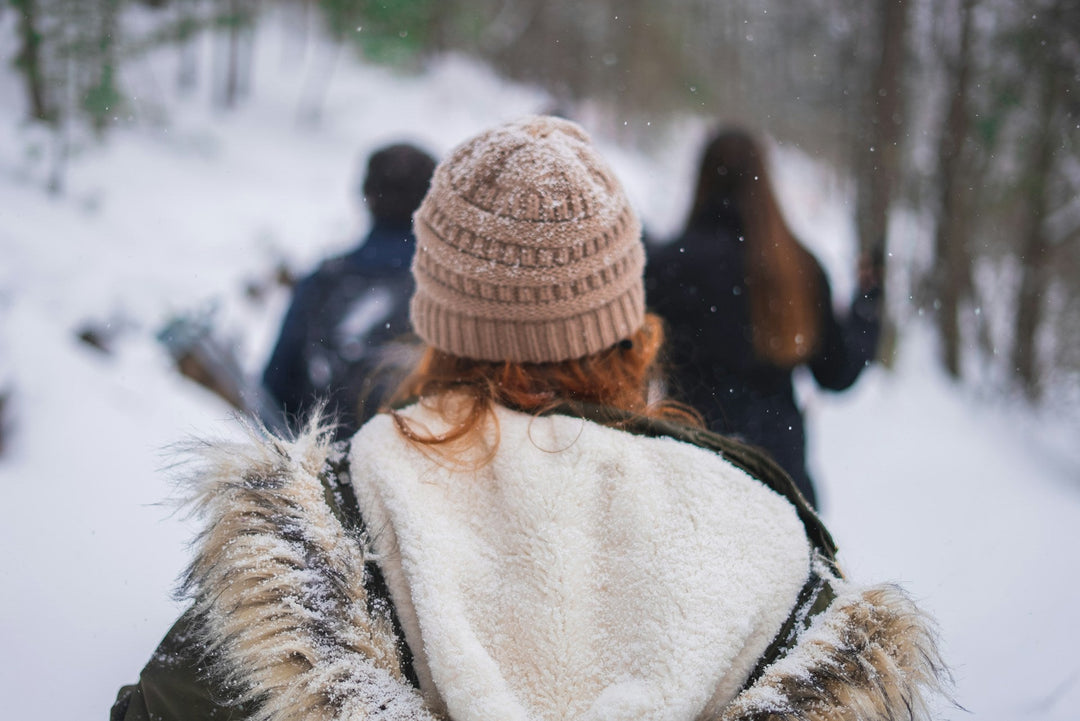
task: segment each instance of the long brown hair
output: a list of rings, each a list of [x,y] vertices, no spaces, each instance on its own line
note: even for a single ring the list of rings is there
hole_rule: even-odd
[[[689,225],[697,228],[714,226],[722,216],[735,212],[746,244],[745,272],[750,304],[754,351],[758,357],[781,367],[792,367],[808,360],[820,345],[822,316],[818,306],[822,297],[822,271],[815,257],[801,245],[789,228],[779,207],[759,144],[743,130],[729,129],[717,133],[708,141],[703,154]]]
[[[497,404],[537,415],[568,402],[594,404],[632,413],[671,420],[697,426],[703,425],[700,415],[689,407],[666,400],[649,402],[650,385],[661,376],[657,360],[663,341],[663,325],[658,316],[646,314],[643,326],[628,339],[599,353],[578,359],[553,363],[490,362],[462,358],[429,347],[414,371],[402,384],[395,395],[395,401],[418,399],[432,407],[450,423],[450,429],[440,434],[422,432],[401,413],[390,411],[398,430],[411,441],[430,447],[454,444],[474,437]]]

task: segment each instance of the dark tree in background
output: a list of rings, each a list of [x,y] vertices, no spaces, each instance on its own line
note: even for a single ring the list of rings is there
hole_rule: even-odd
[[[1080,70],[1080,10],[1072,0],[1055,0],[1039,4],[1032,23],[1017,40],[1030,78],[1028,100],[1033,116],[1027,120],[1025,149],[1028,161],[1021,170],[1022,217],[1018,255],[1022,272],[1016,308],[1015,331],[1011,360],[1024,390],[1031,399],[1039,397],[1041,370],[1038,336],[1045,322],[1045,311],[1050,288],[1054,281],[1051,270],[1060,261],[1069,266],[1059,247],[1063,239],[1052,234],[1048,221],[1065,198],[1056,197],[1051,187],[1068,148],[1064,142],[1069,129],[1061,127],[1066,124],[1076,125],[1077,83]],[[1071,293],[1076,293],[1074,276]]]
[[[972,37],[975,0],[944,0],[937,10],[938,27],[944,39],[943,78],[945,87],[946,107],[938,138],[937,169],[938,203],[934,238],[933,261],[929,282],[933,297],[942,364],[948,374],[954,378],[961,377],[961,314],[963,304],[971,300],[972,291],[970,235],[973,222],[969,200],[972,179],[963,166],[965,148],[970,132],[969,87],[972,74]]]
[[[39,4],[37,0],[12,0],[12,5],[18,16],[18,32],[20,43],[20,48],[15,60],[16,66],[23,75],[30,114],[34,119],[46,122],[55,121],[55,112],[48,102],[42,57],[42,36]]]
[[[905,64],[909,0],[879,0],[876,4],[876,32],[871,34],[879,50],[868,92],[864,93],[864,109],[861,114],[867,126],[863,134],[864,145],[856,154],[856,228],[861,254],[880,257],[884,255],[890,207],[893,199],[893,190],[900,176],[903,130],[905,126],[904,85],[903,69]]]
[[[216,96],[220,105],[227,110],[236,107],[242,97],[247,95],[250,90],[250,79],[253,50],[253,25],[255,20],[257,6],[255,0],[222,0],[220,10],[215,19],[219,29],[218,38],[218,82]]]
[[[1075,331],[1080,275],[1077,271],[1080,212],[1075,201],[1080,184],[1077,82],[1080,71],[1080,5],[1066,0],[1041,0],[1020,5],[1002,0],[963,1],[958,7],[968,36],[945,75],[953,80],[938,155],[943,203],[932,211],[938,227],[938,247],[946,250],[949,277],[940,278],[935,295],[943,311],[939,316],[946,368],[963,374],[960,352],[990,354],[1011,382],[1034,402],[1048,379],[1058,383],[1079,370]],[[999,332],[981,342],[981,350],[962,332],[973,316],[964,304],[983,310],[992,303],[1000,308],[995,319],[977,316],[983,332],[992,319]],[[1010,282],[980,283],[971,273],[996,268],[991,276]],[[947,339],[950,333],[959,335],[951,352]]]
[[[871,42],[872,61],[867,65],[874,69],[863,81],[857,118],[852,124],[856,130],[852,166],[855,183],[855,225],[860,257],[866,259],[884,284],[888,276],[885,267],[890,211],[902,171],[904,132],[906,128],[905,83],[904,71],[908,56],[907,38],[909,21],[910,0],[878,0],[866,6],[869,19],[866,36]],[[894,324],[887,318],[879,353],[886,362],[891,361],[896,341]]]
[[[82,119],[100,137],[123,105],[124,96],[119,84],[119,51],[122,35],[119,19],[122,0],[9,0],[17,14],[20,48],[15,60],[15,67],[23,77],[29,117],[45,123],[53,135],[49,186],[55,193],[63,189],[64,172],[70,150],[70,121],[76,117]]]
[[[87,114],[96,133],[103,134],[112,117],[121,110],[124,97],[118,85],[118,57],[121,34],[119,10],[121,0],[97,0],[93,2],[83,2],[78,4],[82,17],[76,21],[86,31],[74,35],[76,44],[72,50],[75,61],[84,74],[76,80],[83,111]]]
[[[181,91],[189,92],[195,88],[198,80],[198,56],[197,39],[202,27],[199,14],[199,0],[174,0],[172,4],[173,19],[172,26],[167,28],[167,37],[178,49],[180,57],[176,80],[177,86]]]

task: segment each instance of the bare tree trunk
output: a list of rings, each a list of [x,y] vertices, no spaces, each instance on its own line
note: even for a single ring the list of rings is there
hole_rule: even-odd
[[[971,41],[974,0],[963,0],[959,8],[960,33],[958,54],[949,65],[949,106],[940,138],[938,175],[940,195],[939,212],[934,244],[935,268],[933,273],[935,298],[937,303],[936,317],[942,363],[950,377],[959,378],[961,374],[961,337],[959,319],[962,303],[971,297],[971,257],[968,239],[970,220],[967,216],[966,185],[962,164],[963,144],[969,132],[970,116],[967,103],[971,71]]]
[[[282,48],[281,63],[283,68],[302,63],[308,52],[310,37],[312,30],[312,6],[315,0],[298,0],[300,1],[285,3],[281,17],[284,27],[284,40]]]
[[[12,396],[12,389],[6,386],[0,389],[0,457],[3,456],[7,446],[7,441],[10,436],[11,425],[10,418],[10,400]]]
[[[908,0],[880,0],[879,19],[881,53],[870,91],[869,110],[870,125],[867,140],[870,147],[863,152],[865,160],[860,179],[857,202],[857,223],[860,252],[881,255],[887,232],[888,214],[892,193],[899,171],[900,154],[899,146],[903,124],[904,106],[902,88],[908,18]]]
[[[197,43],[200,25],[199,18],[199,0],[183,0],[176,3],[177,25],[176,37],[180,55],[176,79],[177,87],[181,92],[190,92],[196,87],[198,76],[198,50]]]
[[[58,108],[55,121],[50,124],[52,128],[50,148],[49,178],[47,182],[47,187],[50,193],[57,196],[62,194],[65,188],[66,172],[71,150],[70,133],[70,125],[75,114],[78,101],[77,63],[74,57],[69,55],[61,59],[61,68]],[[70,28],[65,28],[65,34],[70,33]]]
[[[230,0],[228,7],[228,23],[227,56],[225,76],[225,83],[223,93],[223,106],[230,109],[235,107],[238,100],[239,84],[240,9],[237,0]]]
[[[1048,180],[1053,168],[1055,138],[1052,133],[1053,118],[1063,89],[1060,70],[1052,63],[1042,68],[1039,127],[1032,156],[1033,162],[1029,172],[1026,196],[1026,224],[1021,247],[1022,278],[1017,304],[1012,364],[1024,392],[1030,400],[1038,400],[1040,393],[1040,372],[1036,341],[1043,318],[1045,294],[1048,285],[1050,248],[1044,221],[1049,208]]]
[[[224,39],[225,47],[224,65],[221,89],[219,96],[221,106],[227,109],[234,108],[247,92],[250,84],[249,77],[252,70],[252,39],[251,26],[254,21],[254,6],[246,0],[225,0],[225,13],[219,19],[227,31]]]
[[[119,74],[117,58],[117,47],[119,40],[119,0],[101,0],[98,4],[98,27],[95,40],[98,53],[96,64],[94,82],[89,93],[83,99],[84,109],[89,112],[93,128],[99,137],[103,136],[107,127],[114,118],[122,98],[117,87],[117,78]]]
[[[909,0],[879,0],[875,9],[880,56],[864,101],[866,124],[864,143],[856,157],[856,226],[860,259],[869,262],[877,281],[884,287],[886,275],[885,261],[889,211],[894,188],[900,173],[900,148],[905,110],[903,88],[907,35],[909,23]],[[886,364],[892,360],[896,343],[894,327],[886,318],[878,353],[879,358]]]
[[[55,120],[55,112],[49,105],[47,101],[41,61],[41,45],[42,39],[39,25],[37,0],[12,0],[12,4],[19,15],[19,36],[22,44],[16,59],[16,65],[24,77],[31,117],[41,121],[50,122]]]
[[[297,111],[297,121],[300,126],[315,127],[321,122],[325,99],[339,59],[344,51],[345,42],[344,38],[334,38],[325,43],[314,43],[310,66],[302,86]]]

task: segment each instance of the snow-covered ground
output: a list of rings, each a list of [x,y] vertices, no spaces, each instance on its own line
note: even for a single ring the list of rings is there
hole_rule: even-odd
[[[259,301],[243,293],[244,286],[267,279],[281,260],[298,271],[353,242],[366,221],[353,205],[359,160],[381,143],[409,138],[440,154],[480,128],[548,106],[541,92],[504,83],[465,61],[448,59],[416,77],[340,62],[330,83],[321,126],[300,128],[295,120],[306,67],[282,51],[280,26],[260,32],[253,98],[233,114],[216,114],[204,99],[177,100],[170,91],[172,56],[149,58],[132,82],[142,90],[134,121],[74,159],[61,197],[43,192],[45,154],[29,152],[37,133],[21,125],[20,91],[10,71],[0,71],[0,383],[13,391],[12,432],[0,465],[0,643],[0,690],[5,718],[87,719],[104,717],[118,686],[131,681],[179,610],[169,593],[186,560],[192,526],[163,501],[171,497],[170,445],[193,435],[229,434],[230,410],[214,396],[178,375],[154,335],[171,314],[217,305],[220,328],[235,339],[242,362],[256,373],[267,352],[288,295],[273,285]],[[914,323],[905,325],[895,370],[872,369],[850,393],[832,396],[807,392],[812,460],[842,560],[856,579],[901,581],[936,616],[956,675],[958,700],[979,719],[1074,719],[1080,702],[1077,607],[1080,596],[1080,458],[1067,452],[1060,427],[1011,406],[994,405],[946,382],[934,368],[929,335]],[[851,288],[851,239],[842,192],[806,159],[786,151],[780,157],[781,185],[796,227],[822,257],[840,290]],[[647,158],[599,140],[654,233],[678,227],[700,126],[690,123],[666,153]],[[115,335],[111,355],[76,340],[77,329],[89,321]],[[167,110],[167,123],[147,123],[155,104]]]

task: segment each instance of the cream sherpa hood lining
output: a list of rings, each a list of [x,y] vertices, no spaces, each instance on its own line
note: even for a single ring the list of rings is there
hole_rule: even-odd
[[[201,623],[198,639],[214,661],[213,676],[227,688],[239,688],[232,700],[257,704],[256,721],[375,718],[396,721],[434,719],[417,690],[402,674],[399,644],[388,617],[369,596],[363,539],[344,527],[330,504],[334,501],[324,483],[334,452],[327,430],[315,421],[293,442],[270,438],[253,431],[248,442],[199,444],[200,465],[190,480],[190,503],[208,524],[195,543],[196,554],[183,586]],[[832,578],[838,597],[798,635],[792,648],[714,717],[723,721],[762,719],[815,721],[929,719],[934,700],[948,685],[948,673],[939,655],[933,623],[895,585],[857,588]]]

